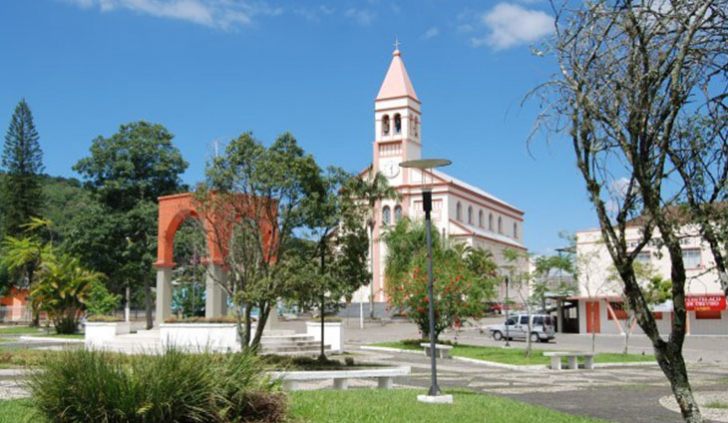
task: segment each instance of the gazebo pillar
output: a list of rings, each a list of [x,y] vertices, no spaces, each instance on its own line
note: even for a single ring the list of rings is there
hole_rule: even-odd
[[[157,269],[156,296],[156,326],[158,326],[171,316],[172,296],[172,266],[159,266],[158,264]]]
[[[206,275],[206,291],[205,318],[221,317],[227,313],[227,308],[226,295],[220,283],[226,283],[227,273],[221,265],[210,261],[208,265]]]

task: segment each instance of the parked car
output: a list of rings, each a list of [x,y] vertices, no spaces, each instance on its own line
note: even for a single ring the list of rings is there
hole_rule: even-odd
[[[505,339],[506,335],[510,339],[525,339],[528,335],[528,314],[519,314],[509,317],[502,325],[493,325],[489,327],[490,335],[497,341]],[[547,342],[555,337],[555,330],[553,318],[548,315],[538,314],[530,315],[531,319],[531,329],[530,338],[532,342]]]

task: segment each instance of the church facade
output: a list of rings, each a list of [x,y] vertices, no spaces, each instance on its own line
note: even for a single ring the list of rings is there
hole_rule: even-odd
[[[372,166],[365,172],[381,172],[401,196],[401,200],[383,200],[376,206],[373,250],[374,298],[376,302],[385,302],[385,262],[387,247],[381,236],[389,226],[395,224],[403,215],[415,220],[424,220],[421,193],[423,178],[420,170],[400,168],[399,163],[422,158],[421,103],[414,89],[402,60],[400,50],[396,49],[387,73],[375,101],[375,131]],[[526,254],[524,242],[524,211],[477,187],[457,179],[440,170],[426,171],[425,182],[432,188],[433,202],[432,223],[443,236],[491,251],[499,265],[504,265],[503,250],[512,249]],[[510,298],[520,303],[517,290],[526,298],[528,294],[528,286],[518,287],[511,285]],[[520,271],[527,272],[527,259],[523,258],[517,264]],[[497,293],[501,300],[505,297],[505,286],[503,282]],[[363,291],[356,300],[367,301],[371,286],[364,295]]]

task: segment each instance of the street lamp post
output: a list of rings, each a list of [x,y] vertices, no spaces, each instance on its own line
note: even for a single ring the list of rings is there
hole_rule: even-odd
[[[451,164],[450,160],[438,159],[422,159],[402,162],[400,166],[404,168],[414,168],[420,170],[422,182],[422,198],[425,217],[428,266],[428,286],[429,308],[429,330],[431,373],[431,385],[427,395],[419,395],[417,401],[431,403],[452,403],[452,395],[443,395],[437,383],[435,324],[435,301],[433,283],[432,254],[431,225],[432,197],[432,189],[426,186],[425,178],[428,169],[432,178],[432,173],[431,169],[444,166]]]
[[[509,280],[508,276],[505,276],[506,302],[505,300],[506,318],[506,323],[505,327],[506,331],[506,340],[505,347],[510,347],[509,338],[510,340],[509,331],[509,326],[508,322],[509,318]]]

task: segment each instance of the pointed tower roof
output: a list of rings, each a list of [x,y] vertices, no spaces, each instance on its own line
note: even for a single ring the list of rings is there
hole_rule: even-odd
[[[393,57],[388,71],[377,96],[376,100],[380,100],[401,97],[409,97],[419,102],[419,101],[402,60],[400,52],[398,48],[393,51]]]

